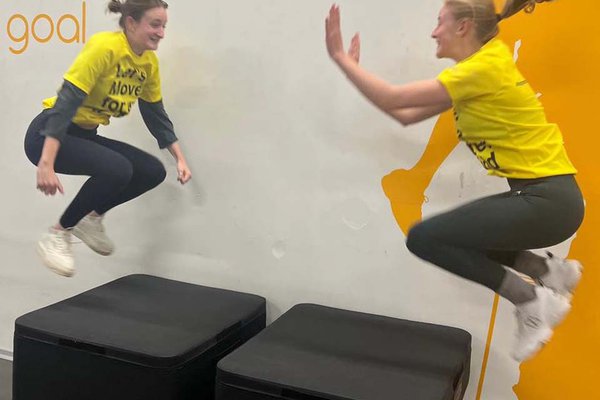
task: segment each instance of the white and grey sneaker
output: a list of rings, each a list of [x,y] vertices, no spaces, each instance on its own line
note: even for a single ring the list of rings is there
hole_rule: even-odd
[[[528,359],[534,356],[551,338],[553,334],[553,328],[561,322],[566,316],[571,308],[570,302],[563,296],[548,287],[535,286],[536,295],[536,299],[522,304],[518,304],[515,312],[518,326],[517,339],[512,355],[514,359],[520,362]]]
[[[548,267],[548,272],[537,280],[544,286],[554,290],[560,294],[570,299],[574,291],[582,276],[583,266],[576,260],[562,259],[554,256],[552,253],[548,253],[549,258],[545,261]]]
[[[114,249],[114,244],[108,237],[105,232],[104,226],[102,224],[102,216],[94,216],[88,215],[79,221],[79,222],[72,230],[73,235],[80,239],[89,247],[96,252],[102,255],[109,255],[113,253]]]
[[[53,228],[49,228],[49,230],[38,243],[37,250],[45,266],[57,274],[68,277],[72,276],[75,272],[74,265],[74,260],[71,248],[71,235],[70,230],[60,230]]]

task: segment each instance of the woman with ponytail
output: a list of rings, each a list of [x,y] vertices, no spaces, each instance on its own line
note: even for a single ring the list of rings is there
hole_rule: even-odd
[[[99,254],[108,255],[114,251],[114,245],[106,235],[102,222],[104,215],[113,208],[138,196],[155,187],[165,179],[166,170],[157,158],[128,144],[98,135],[98,125],[108,125],[111,117],[124,117],[137,101],[145,124],[157,141],[160,148],[167,148],[176,160],[179,182],[184,185],[192,176],[179,145],[171,122],[163,106],[158,61],[155,51],[164,37],[167,20],[167,3],[161,0],[111,0],[107,10],[121,15],[119,24],[122,29],[118,31],[97,33],[90,38],[65,74],[62,85],[57,96],[43,100],[43,110],[31,123],[25,136],[25,151],[30,161],[37,166],[37,189],[47,196],[65,192],[56,173],[90,176],[57,222],[38,242],[38,251],[45,265],[60,275],[71,276],[74,272],[74,261],[70,245],[72,233]]]
[[[480,199],[417,223],[408,232],[406,246],[417,256],[454,274],[488,287],[515,305],[518,325],[517,339],[512,354],[518,362],[532,357],[551,337],[555,326],[562,321],[570,309],[570,297],[581,276],[581,266],[578,261],[539,256],[528,250],[555,245],[571,237],[582,223],[584,212],[583,199],[575,179],[576,170],[567,156],[559,126],[547,121],[543,107],[532,88],[516,67],[510,49],[497,38],[499,22],[521,11],[532,12],[537,4],[546,0],[507,0],[501,13],[497,14],[493,0],[445,0],[438,16],[438,23],[432,34],[437,43],[436,57],[453,59],[457,64],[441,72],[435,79],[399,85],[390,84],[359,66],[360,42],[357,34],[352,39],[348,51],[344,50],[341,32],[339,6],[332,6],[326,21],[326,44],[329,55],[361,93],[377,107],[404,125],[419,122],[453,108],[458,138],[466,144],[490,175],[506,179],[510,188],[507,192]],[[520,274],[529,276],[533,284],[522,279]]]

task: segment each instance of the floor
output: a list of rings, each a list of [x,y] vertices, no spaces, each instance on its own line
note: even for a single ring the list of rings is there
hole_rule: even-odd
[[[9,361],[0,358],[0,400],[11,400],[12,396],[12,363]]]

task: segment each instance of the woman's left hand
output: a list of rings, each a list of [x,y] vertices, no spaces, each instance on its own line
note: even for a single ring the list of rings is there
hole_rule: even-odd
[[[169,151],[176,161],[178,175],[177,179],[182,185],[188,182],[192,177],[191,173],[179,144],[176,140],[167,147]]]
[[[345,58],[349,58],[358,64],[360,57],[360,39],[358,33],[353,36],[350,47],[347,53],[344,51],[343,42],[340,25],[340,8],[335,4],[331,6],[328,17],[326,19],[325,29],[326,31],[326,43],[329,56],[338,64]]]
[[[192,175],[190,170],[185,161],[186,160],[179,160],[177,163],[178,178],[177,179],[182,185],[186,183],[191,179]]]
[[[353,60],[358,64],[360,60],[360,38],[358,33],[356,33],[353,37],[351,41],[350,47],[348,51],[348,54],[352,60]]]

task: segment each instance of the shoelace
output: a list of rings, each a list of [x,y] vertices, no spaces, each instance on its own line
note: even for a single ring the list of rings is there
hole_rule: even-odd
[[[70,239],[70,233],[64,232],[57,232],[52,234],[52,241],[55,249],[60,253],[64,254],[69,252],[71,248],[72,241]]]

